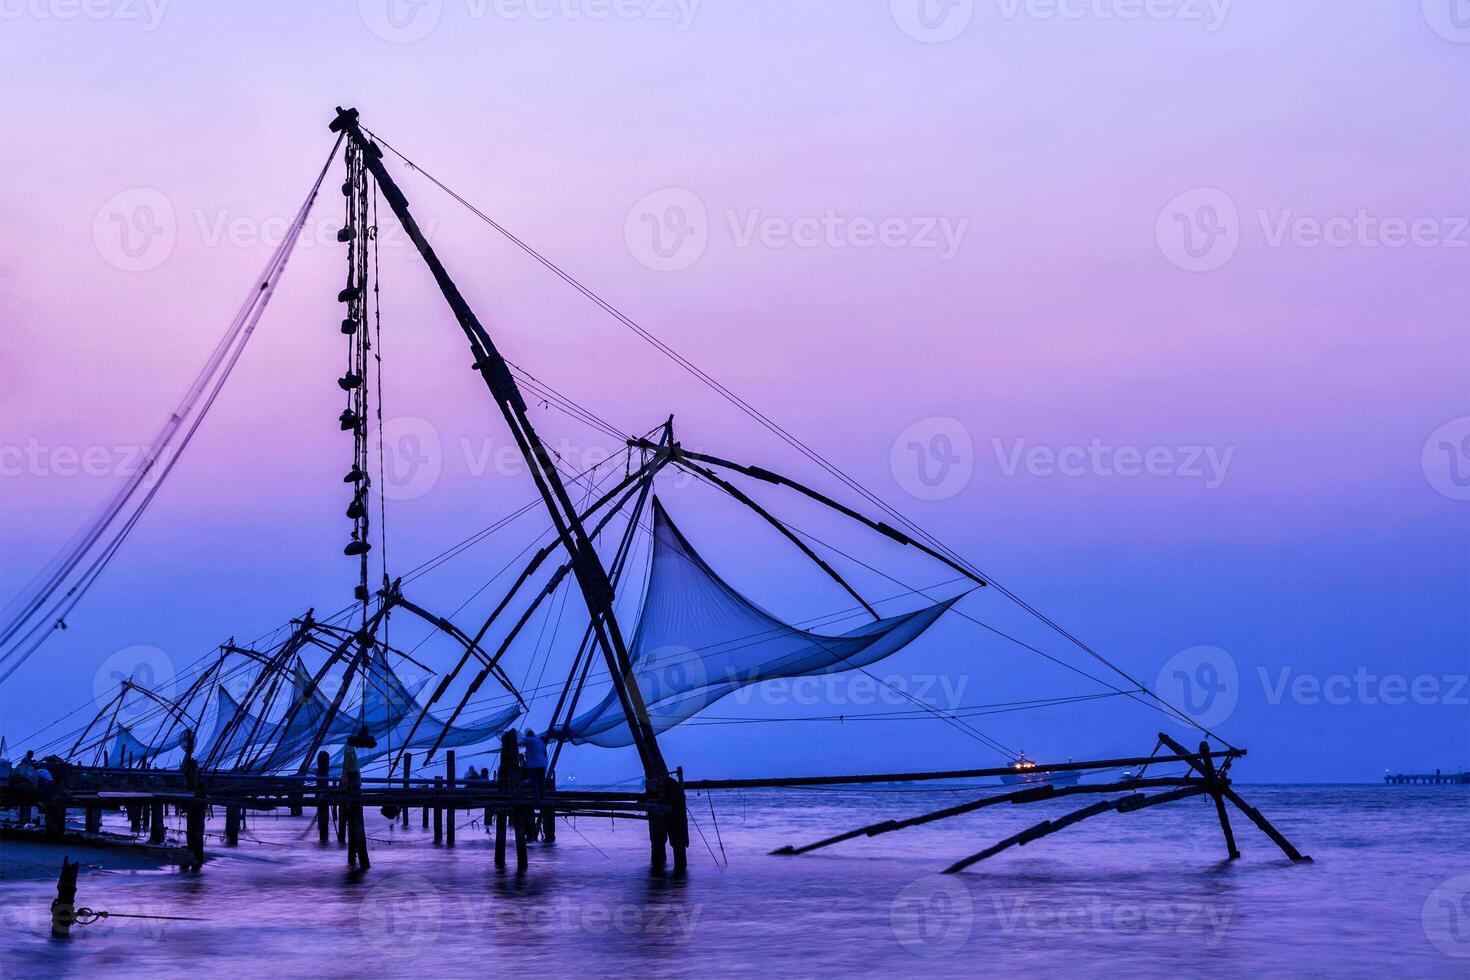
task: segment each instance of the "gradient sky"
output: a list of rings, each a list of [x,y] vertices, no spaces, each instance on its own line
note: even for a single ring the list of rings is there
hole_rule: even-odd
[[[357,105],[363,121],[882,496],[1150,685],[1228,663],[1238,675],[1218,731],[1251,750],[1240,779],[1369,781],[1384,771],[1470,765],[1470,501],[1462,484],[1470,475],[1470,228],[1470,35],[1433,1],[1176,3],[1128,18],[1129,4],[961,3],[928,34],[908,3],[722,1],[626,4],[634,18],[591,18],[582,4],[431,2],[389,22],[386,3],[100,3],[81,14],[61,0],[0,4],[5,174],[0,200],[1,591],[8,599],[120,482],[116,474],[69,475],[65,452],[146,443],[204,358],[270,250],[259,238],[292,214],[329,149],[333,105]],[[120,650],[152,645],[180,669],[230,635],[256,636],[309,606],[337,608],[351,595],[339,477],[351,455],[337,427],[339,249],[319,240],[303,246],[229,388],[145,522],[61,635],[0,689],[0,729],[13,743],[87,699]],[[414,174],[402,176],[416,213],[506,355],[627,430],[650,428],[674,411],[685,443],[785,471],[835,493],[837,485],[513,249]],[[428,275],[400,237],[383,250],[387,414],[425,420],[439,446],[437,481],[391,511],[394,564],[413,565],[531,498],[525,479],[476,462],[509,442]],[[996,754],[941,723],[709,725],[670,736],[665,755],[698,775],[992,765]],[[845,605],[842,595],[704,490],[668,488],[669,510],[730,580],[793,620]],[[947,681],[966,706],[1092,692],[1088,684],[959,620],[882,666],[884,676]],[[1119,702],[975,718],[981,730],[1038,758],[1147,753],[1163,719]],[[1162,475],[1125,475],[1091,461],[1071,476],[1032,455],[1092,446],[1157,454]],[[662,270],[642,215],[672,223],[669,203],[690,203],[703,252]],[[426,583],[420,601],[453,609],[509,556],[490,548]],[[111,218],[161,200],[171,243],[129,258]],[[908,446],[943,447],[960,453],[937,493],[927,490]],[[944,580],[944,571],[868,539],[864,559],[890,563],[915,583]],[[607,440],[538,406],[536,424],[581,455]],[[578,753],[570,767],[591,777],[632,775],[628,755]],[[998,594],[976,595],[962,607],[978,618],[1026,629]],[[780,230],[831,213],[842,230],[796,246]],[[710,714],[796,713],[775,694]],[[897,228],[888,244],[867,244],[851,218]],[[788,501],[782,514],[827,534],[826,517]],[[811,715],[862,712],[846,702],[802,706]],[[311,227],[331,234],[337,203],[328,199]],[[1396,697],[1394,675],[1422,696]]]

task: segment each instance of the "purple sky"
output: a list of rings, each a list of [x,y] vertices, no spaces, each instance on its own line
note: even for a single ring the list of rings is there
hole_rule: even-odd
[[[429,3],[298,3],[0,3],[7,109],[0,117],[6,177],[0,208],[0,449],[4,450],[1,589],[7,600],[120,482],[115,463],[152,435],[212,345],[331,146],[326,124],[339,103],[812,446],[1151,686],[1236,674],[1215,710],[1221,733],[1253,751],[1241,779],[1371,780],[1384,770],[1469,764],[1470,483],[1470,278],[1470,37],[1444,2],[1159,3],[1010,1],[943,4],[817,2]],[[62,635],[0,689],[0,730],[14,742],[89,697],[123,650],[156,646],[179,669],[231,634],[254,637],[311,605],[336,609],[350,594],[340,484],[350,451],[337,427],[336,191],[332,191],[228,390],[144,524]],[[415,211],[506,355],[622,427],[644,430],[674,411],[686,444],[787,471],[835,493],[836,485],[412,174],[403,175]],[[399,235],[383,247],[387,414],[432,435],[439,474],[391,511],[394,560],[411,566],[530,498],[530,484],[487,463],[509,440],[422,265]],[[699,727],[671,736],[665,754],[700,774],[994,763],[993,753],[937,721],[902,725],[814,723]],[[668,488],[669,510],[731,580],[792,620],[843,606],[843,595],[701,489]],[[947,682],[962,706],[1092,692],[1091,686],[955,620],[881,668],[898,683]],[[1163,719],[1117,702],[974,718],[978,728],[1041,759],[1148,750]],[[426,601],[452,610],[510,556],[490,549],[423,586]],[[535,421],[576,460],[607,440],[539,406]],[[943,580],[943,570],[834,529],[916,583]],[[579,753],[574,767],[591,775],[630,775],[629,757]],[[975,618],[1025,628],[997,594],[963,605]],[[710,714],[799,714],[778,692]],[[873,711],[848,689],[801,710],[819,715]],[[826,517],[767,492],[761,498],[821,534]]]

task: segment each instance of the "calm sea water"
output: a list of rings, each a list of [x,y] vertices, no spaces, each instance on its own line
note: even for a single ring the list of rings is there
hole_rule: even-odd
[[[642,825],[585,820],[562,827],[555,847],[533,846],[528,875],[495,872],[490,841],[479,826],[463,825],[456,849],[435,848],[415,819],[407,832],[370,813],[374,865],[365,876],[348,876],[338,845],[318,846],[309,818],[256,816],[240,848],[224,851],[199,874],[168,872],[84,875],[78,904],[115,911],[196,916],[203,921],[114,920],[76,929],[68,942],[47,938],[52,882],[0,882],[6,929],[0,964],[6,977],[287,976],[542,977],[568,974],[684,975],[890,975],[921,972],[1127,977],[1470,977],[1470,793],[1463,788],[1241,787],[1316,863],[1293,866],[1241,817],[1235,824],[1245,858],[1227,863],[1211,807],[1197,799],[1128,815],[1108,814],[950,877],[934,872],[1030,823],[1085,804],[1065,801],[993,810],[797,857],[767,856],[776,845],[804,842],[880,819],[915,814],[975,795],[962,790],[802,790],[692,797],[696,828],[687,876],[649,873]]]

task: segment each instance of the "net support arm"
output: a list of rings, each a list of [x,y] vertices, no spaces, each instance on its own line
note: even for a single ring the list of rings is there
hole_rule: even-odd
[[[763,482],[788,487],[868,527],[901,544],[913,547],[946,565],[980,586],[987,586],[988,582],[963,565],[883,522],[874,520],[831,498],[790,478],[760,467],[743,464],[680,447],[676,452],[676,459],[695,460],[740,473]]]
[[[786,526],[736,486],[707,468],[689,460],[687,455],[677,463],[682,467],[704,478],[755,513],[776,529],[799,549],[802,553],[851,596],[877,621],[881,618],[869,603],[838,573],[809,546]]]

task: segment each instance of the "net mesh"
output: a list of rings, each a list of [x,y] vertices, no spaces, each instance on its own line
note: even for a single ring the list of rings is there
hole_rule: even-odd
[[[655,498],[653,559],[648,584],[630,651],[633,670],[655,732],[666,731],[739,688],[770,679],[836,673],[872,664],[899,651],[926,631],[958,597],[907,613],[884,618],[838,635],[828,635],[792,627],[758,606],[723,581],[698,555]],[[614,747],[633,744],[632,736],[616,692],[610,692],[600,703],[574,718],[560,735],[575,743]]]

